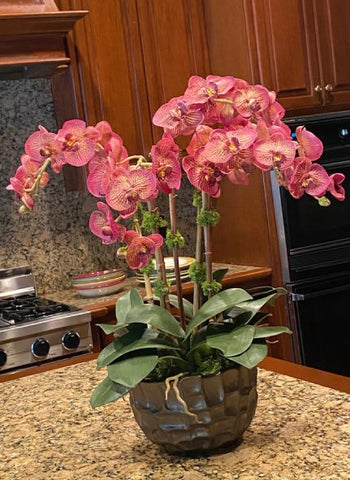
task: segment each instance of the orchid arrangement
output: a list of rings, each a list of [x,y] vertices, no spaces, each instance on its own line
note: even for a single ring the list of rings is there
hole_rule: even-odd
[[[20,212],[25,213],[34,208],[40,189],[45,187],[49,180],[47,168],[50,164],[53,173],[59,173],[65,164],[88,168],[87,187],[90,193],[99,199],[96,210],[91,214],[89,225],[92,232],[106,244],[122,244],[118,251],[132,269],[142,269],[145,276],[146,304],[137,291],[132,290],[118,300],[116,307],[117,325],[101,325],[105,332],[115,334],[115,340],[102,351],[98,359],[98,368],[107,367],[108,375],[95,391],[92,398],[93,407],[119,398],[144,379],[163,379],[173,375],[190,374],[210,374],[238,363],[252,369],[267,353],[266,337],[290,331],[285,327],[269,327],[262,323],[268,316],[259,311],[262,306],[280,294],[280,289],[271,289],[266,292],[257,291],[249,293],[241,289],[221,290],[219,278],[212,269],[211,231],[220,218],[214,207],[214,199],[220,196],[221,184],[224,179],[234,184],[248,185],[250,174],[257,169],[274,172],[279,185],[288,190],[295,199],[309,194],[322,206],[330,205],[329,194],[341,201],[346,197],[343,187],[344,175],[340,173],[329,175],[317,161],[322,155],[323,145],[317,137],[302,126],[296,128],[296,141],[292,138],[290,129],[283,121],[284,109],[276,100],[276,95],[261,85],[251,85],[243,79],[210,75],[206,78],[192,76],[183,95],[172,99],[158,109],[153,118],[153,124],[163,128],[163,136],[151,149],[149,156],[129,155],[121,138],[105,120],[93,127],[80,120],[68,120],[57,133],[50,133],[42,126],[27,139],[21,164],[7,189],[14,191],[21,203]],[[195,284],[193,303],[183,298],[178,257],[184,240],[178,229],[176,214],[178,192],[185,174],[194,188],[194,204],[197,209],[196,261],[191,267],[191,277]],[[173,253],[176,279],[176,295],[170,295],[162,250],[164,240]],[[169,218],[164,220],[158,210],[157,199],[161,194],[169,197]],[[153,268],[153,255],[160,277],[153,292],[148,275]],[[188,135],[189,140],[186,150],[181,152],[175,140]],[[165,240],[159,232],[168,219],[169,224]]]

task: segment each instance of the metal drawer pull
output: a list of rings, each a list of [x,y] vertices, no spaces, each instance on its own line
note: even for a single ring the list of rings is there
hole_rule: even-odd
[[[322,92],[322,87],[320,85],[316,85],[314,88],[315,92],[320,93]]]
[[[350,284],[346,284],[348,285],[344,285],[337,287],[335,287],[305,294],[291,293],[290,295],[290,299],[294,302],[300,301],[304,301],[310,299],[319,297],[319,296],[346,291],[346,290],[350,290]]]
[[[333,91],[333,87],[332,84],[328,84],[325,86],[325,90],[328,92],[332,92]]]

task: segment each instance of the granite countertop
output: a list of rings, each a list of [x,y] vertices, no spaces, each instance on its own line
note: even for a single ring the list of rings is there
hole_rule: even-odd
[[[134,421],[128,401],[123,399],[95,410],[89,406],[89,397],[94,387],[104,376],[104,372],[96,370],[93,361],[22,378],[0,384],[1,417],[0,436],[1,453],[0,460],[0,479],[5,480],[103,480],[111,479],[126,480],[257,480],[350,480],[349,446],[350,442],[350,396],[331,389],[260,369],[258,377],[259,400],[256,415],[240,446],[228,453],[222,453],[208,457],[180,457],[167,454],[148,441]]]

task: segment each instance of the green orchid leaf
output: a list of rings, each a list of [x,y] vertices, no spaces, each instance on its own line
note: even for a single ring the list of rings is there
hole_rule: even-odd
[[[240,355],[229,357],[229,360],[239,364],[249,369],[253,368],[261,362],[266,356],[268,352],[267,344],[256,343],[252,343],[249,349]]]
[[[255,330],[254,338],[265,338],[285,333],[292,334],[291,330],[287,327],[283,326],[257,326]]]
[[[133,388],[145,378],[154,369],[158,362],[158,355],[154,354],[146,355],[135,356],[120,360],[107,367],[108,377],[113,381],[126,387]]]
[[[162,307],[155,305],[144,305],[135,307],[128,312],[124,325],[129,323],[138,322],[150,325],[161,331],[179,338],[185,338],[185,333],[173,315],[167,310]]]
[[[224,269],[219,269],[214,271],[213,274],[213,279],[218,282],[221,282],[224,277],[228,271],[228,269],[226,268]]]
[[[188,318],[192,318],[193,316],[193,304],[189,301],[187,299],[183,298],[183,303],[184,311],[185,313]],[[172,295],[172,293],[169,297],[170,304],[176,307],[177,308],[179,307],[178,296],[176,295]]]
[[[126,345],[131,344],[142,337],[148,325],[138,323],[138,324],[128,325],[127,329],[127,333],[115,340],[106,346],[100,353],[97,359],[97,369],[104,367],[113,362],[114,358],[118,351],[126,346]]]
[[[196,328],[206,321],[218,314],[230,308],[239,303],[252,299],[248,292],[242,289],[236,288],[232,288],[219,292],[210,299],[201,307],[188,324],[186,331],[186,337],[188,337],[193,331]]]
[[[207,342],[210,347],[217,349],[221,351],[225,357],[230,357],[241,354],[249,348],[254,338],[255,327],[249,325],[245,325],[240,327],[225,331],[211,335],[207,334]],[[228,326],[228,324],[222,324]]]
[[[249,320],[253,318],[256,313],[266,304],[270,302],[280,296],[285,294],[285,290],[281,288],[280,290],[279,288],[273,289],[271,288],[272,293],[252,300],[244,301],[238,304],[237,307],[246,311],[250,312],[250,318]]]
[[[112,333],[115,333],[120,327],[119,325],[115,324],[96,324],[98,327],[102,329],[104,333],[108,335]]]
[[[124,345],[120,345],[120,340],[123,340],[124,336],[112,342],[113,349],[111,349],[105,357],[101,357],[102,351],[97,360],[97,367],[99,368],[104,367],[111,364],[124,355],[138,350],[151,349],[177,350],[181,350],[179,346],[169,338],[170,339],[162,338],[164,339],[157,338],[153,339],[149,338],[145,339],[137,339],[134,341]],[[108,349],[109,345],[104,349],[104,350]]]
[[[130,388],[117,384],[110,380],[107,376],[95,389],[92,394],[90,399],[90,403],[93,409],[94,408],[101,406],[114,401],[122,397],[129,392]]]
[[[117,300],[116,307],[115,312],[116,310],[116,315],[117,321],[119,326],[125,323],[127,315],[128,315],[129,311],[138,306],[143,305],[143,300],[142,298],[136,289],[131,289],[125,294]]]

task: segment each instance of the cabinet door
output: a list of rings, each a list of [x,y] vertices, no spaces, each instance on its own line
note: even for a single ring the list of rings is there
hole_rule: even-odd
[[[285,108],[289,110],[304,108],[308,109],[317,107],[321,108],[323,101],[321,88],[321,80],[315,31],[313,3],[307,0],[253,0],[254,19],[256,30],[260,68],[260,82],[277,93],[278,99]]]
[[[88,15],[80,22],[76,26],[69,42],[69,50],[71,57],[75,83],[75,91],[78,103],[80,118],[84,118],[90,124],[94,124],[104,119],[111,123],[112,127],[123,139],[127,149],[130,153],[147,151],[151,142],[151,125],[147,97],[137,17],[136,0],[56,0],[61,10],[75,10],[84,9],[89,11]]]
[[[348,109],[350,104],[350,2],[341,0],[313,0],[317,19],[317,33],[319,41],[322,78],[322,85],[324,89],[324,102],[327,110],[348,104]]]
[[[207,49],[203,27],[203,14],[200,0],[195,0],[136,0],[144,64],[144,71],[150,112],[152,116],[160,105],[168,101],[173,97],[182,95],[185,90],[190,76],[195,75],[205,76],[209,73]],[[153,142],[158,141],[163,131],[157,127],[153,127]]]

